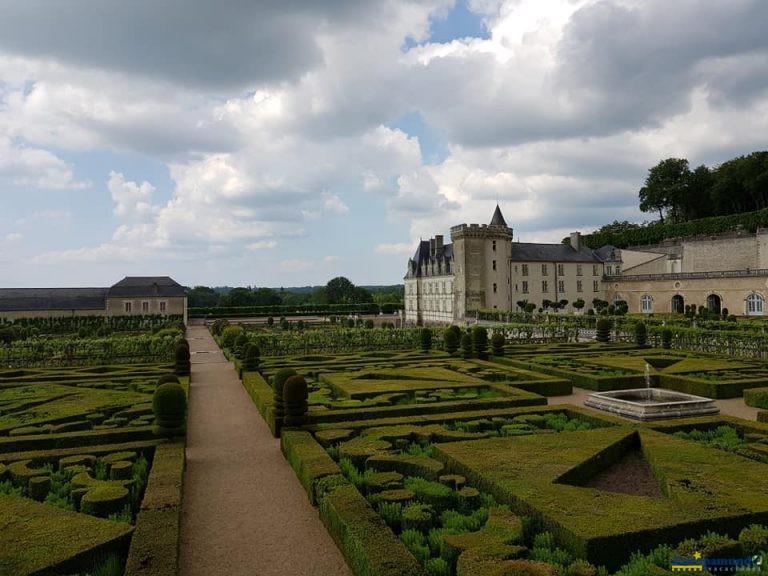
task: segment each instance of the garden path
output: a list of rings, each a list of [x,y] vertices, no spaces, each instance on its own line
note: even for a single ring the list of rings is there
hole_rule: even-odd
[[[190,397],[180,552],[181,576],[318,576],[352,576],[342,556],[325,529],[290,467],[282,456],[279,446],[242,386],[236,373],[204,326],[189,326],[187,336],[192,354],[192,379]]]

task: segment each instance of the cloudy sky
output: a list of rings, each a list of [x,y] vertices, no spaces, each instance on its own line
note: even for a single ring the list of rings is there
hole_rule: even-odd
[[[518,240],[557,242],[570,230],[589,230],[616,219],[643,220],[636,198],[648,168],[671,155],[710,165],[768,146],[768,2],[761,0],[191,0],[0,0],[0,286],[106,286],[126,275],[170,274],[183,284],[285,286],[320,284],[341,274],[358,284],[398,284],[417,241],[464,222],[488,222],[497,199]]]

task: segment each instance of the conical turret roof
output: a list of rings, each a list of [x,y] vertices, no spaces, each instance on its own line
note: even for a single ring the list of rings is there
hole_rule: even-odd
[[[507,227],[507,224],[504,218],[500,209],[499,205],[497,203],[490,225],[494,226],[498,226]]]

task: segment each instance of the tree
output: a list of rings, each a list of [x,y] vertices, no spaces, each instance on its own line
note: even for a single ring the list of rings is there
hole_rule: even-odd
[[[187,293],[188,303],[188,307],[218,307],[220,295],[212,288],[203,286],[196,286],[196,287],[189,289]]]
[[[454,330],[448,329],[443,333],[444,341],[444,348],[446,352],[452,355],[458,350],[460,341],[460,337]]]
[[[581,297],[573,302],[573,308],[579,311],[582,310],[585,306],[585,302]]]
[[[664,221],[664,210],[670,211],[673,220],[681,220],[681,205],[686,196],[691,173],[687,159],[668,158],[650,169],[643,188],[639,191],[640,209],[644,212],[659,211],[660,221]]]
[[[361,287],[356,287],[351,281],[344,277],[336,277],[329,281],[325,287],[325,293],[329,304],[342,304],[365,303],[373,302],[373,297],[369,291]]]
[[[486,352],[488,347],[488,334],[486,329],[481,326],[475,326],[472,331],[472,344],[474,351],[478,358],[485,359],[487,356]]]

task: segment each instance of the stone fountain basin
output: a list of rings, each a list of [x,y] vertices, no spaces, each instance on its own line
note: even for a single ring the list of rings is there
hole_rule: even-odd
[[[717,414],[719,410],[712,399],[658,388],[633,389],[594,393],[589,395],[585,401],[585,406],[612,413],[625,417],[643,421]]]

